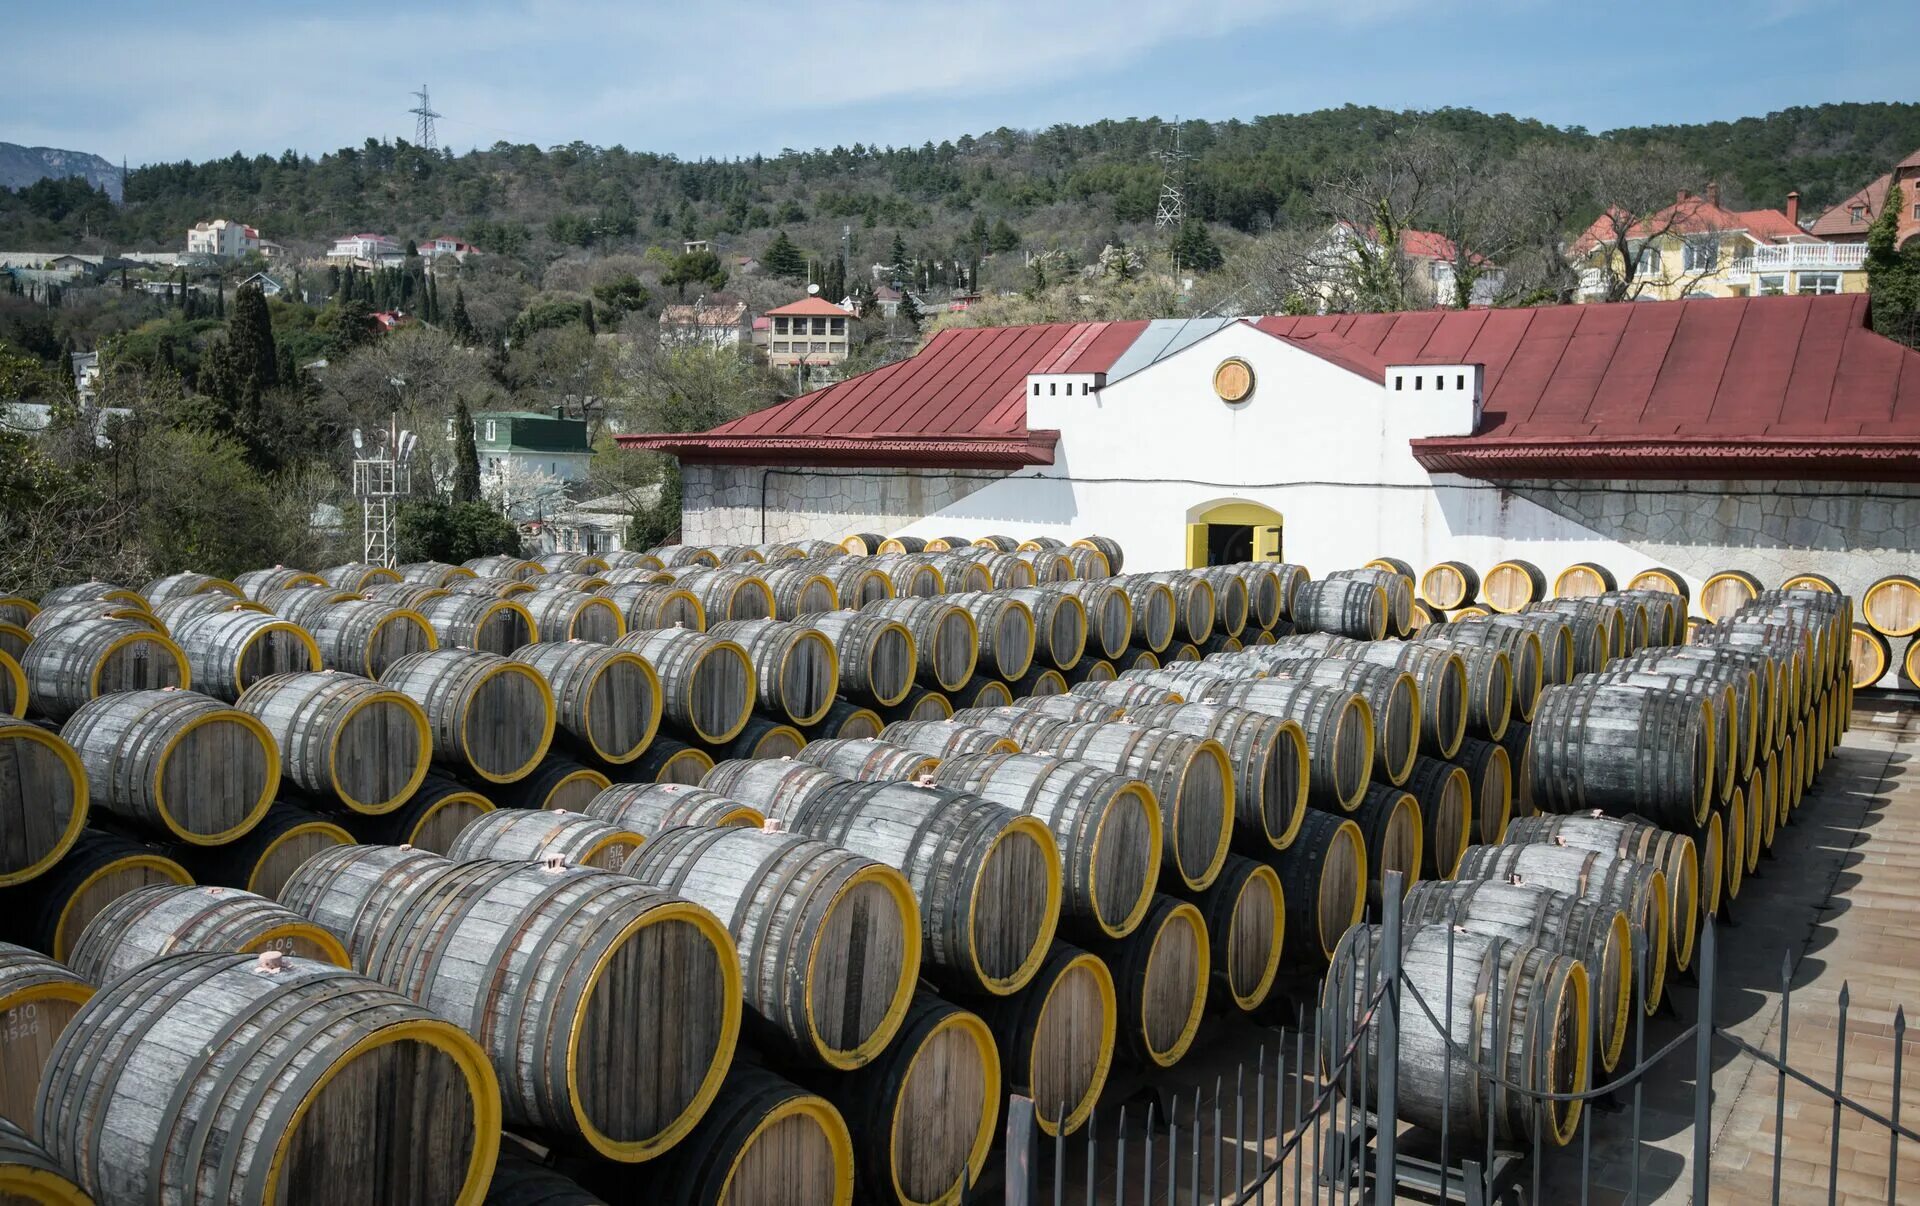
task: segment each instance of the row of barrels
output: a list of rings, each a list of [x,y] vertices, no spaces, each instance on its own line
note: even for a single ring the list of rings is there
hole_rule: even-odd
[[[1672,569],[1651,566],[1623,579],[1602,563],[1577,561],[1550,578],[1538,564],[1520,559],[1498,562],[1481,573],[1463,561],[1442,561],[1417,574],[1418,600],[1432,611],[1454,613],[1464,610],[1509,614],[1548,599],[1605,597],[1621,590],[1664,592],[1692,605],[1704,620],[1716,623],[1731,617],[1770,589],[1759,576],[1746,570],[1726,569],[1707,575],[1696,599],[1685,576]],[[1920,577],[1888,573],[1869,584],[1861,595],[1859,609],[1865,630],[1898,640],[1920,634]],[[1788,576],[1777,589],[1838,594],[1842,588],[1828,575],[1809,572]],[[1384,557],[1373,564],[1392,567],[1411,578],[1415,572],[1408,563]]]
[[[1576,1134],[1581,1104],[1564,1096],[1584,1091],[1596,1069],[1615,1069],[1633,1001],[1649,1012],[1660,1003],[1666,969],[1689,966],[1697,924],[1732,898],[1799,803],[1846,727],[1853,687],[1848,648],[1852,601],[1832,591],[1761,591],[1687,648],[1653,648],[1545,689],[1533,720],[1520,774],[1522,808],[1545,814],[1514,820],[1502,845],[1477,846],[1463,854],[1455,884],[1419,884],[1407,895],[1400,958],[1404,976],[1439,1013],[1408,1011],[1400,1037],[1400,1117],[1417,1125],[1436,1126],[1445,1118],[1503,1142],[1565,1144]],[[1323,986],[1324,1034],[1351,1033],[1353,1017],[1380,987],[1382,928],[1364,925],[1349,933]],[[1448,1067],[1459,1058],[1515,1070],[1530,1093],[1501,1094],[1495,1111],[1476,1109],[1472,1073]]]

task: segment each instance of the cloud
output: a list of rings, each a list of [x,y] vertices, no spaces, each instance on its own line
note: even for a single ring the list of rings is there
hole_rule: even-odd
[[[1290,23],[1325,31],[1370,26],[1405,11],[1412,0],[1350,0],[1334,8],[1305,0],[973,0],[967,5],[861,0],[814,6],[764,0],[714,0],[700,4],[622,3],[617,0],[497,0],[419,5],[396,17],[394,6],[344,0],[299,16],[255,17],[243,28],[244,54],[230,53],[228,7],[197,2],[191,5],[128,4],[92,25],[89,57],[112,68],[79,81],[55,56],[17,59],[12,114],[0,137],[88,149],[147,161],[295,148],[314,153],[374,136],[411,134],[407,93],[424,79],[447,114],[441,140],[464,146],[503,139],[548,144],[576,140],[650,148],[695,149],[718,136],[734,149],[836,141],[827,131],[809,136],[806,116],[835,110],[950,105],[970,97],[1033,94],[1052,100],[1146,63],[1157,51],[1196,46]],[[26,13],[22,45],[51,40],[71,13]],[[1206,74],[1205,59],[1181,67]]]

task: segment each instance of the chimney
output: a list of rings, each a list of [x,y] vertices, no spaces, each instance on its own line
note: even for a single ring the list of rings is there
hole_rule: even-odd
[[[1785,214],[1789,222],[1797,226],[1798,222],[1800,195],[1797,190],[1790,190],[1786,196]]]
[[[1681,189],[1677,191],[1676,204],[1685,202],[1690,199],[1691,195],[1689,191],[1685,189]]]
[[[1719,204],[1719,187],[1717,181],[1711,181],[1706,185],[1705,198],[1709,205],[1717,207]]]

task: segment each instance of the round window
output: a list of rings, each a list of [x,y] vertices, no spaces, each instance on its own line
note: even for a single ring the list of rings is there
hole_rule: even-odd
[[[1213,386],[1217,394],[1223,401],[1231,404],[1245,401],[1252,393],[1254,386],[1253,368],[1244,360],[1239,358],[1231,358],[1224,361],[1217,367],[1213,377]]]

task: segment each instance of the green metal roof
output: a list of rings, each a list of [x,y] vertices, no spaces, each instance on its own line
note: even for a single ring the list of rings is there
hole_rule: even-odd
[[[531,411],[500,411],[475,414],[476,443],[487,448],[559,453],[591,453],[585,420],[557,418]],[[495,439],[484,438],[488,422],[496,424]]]

